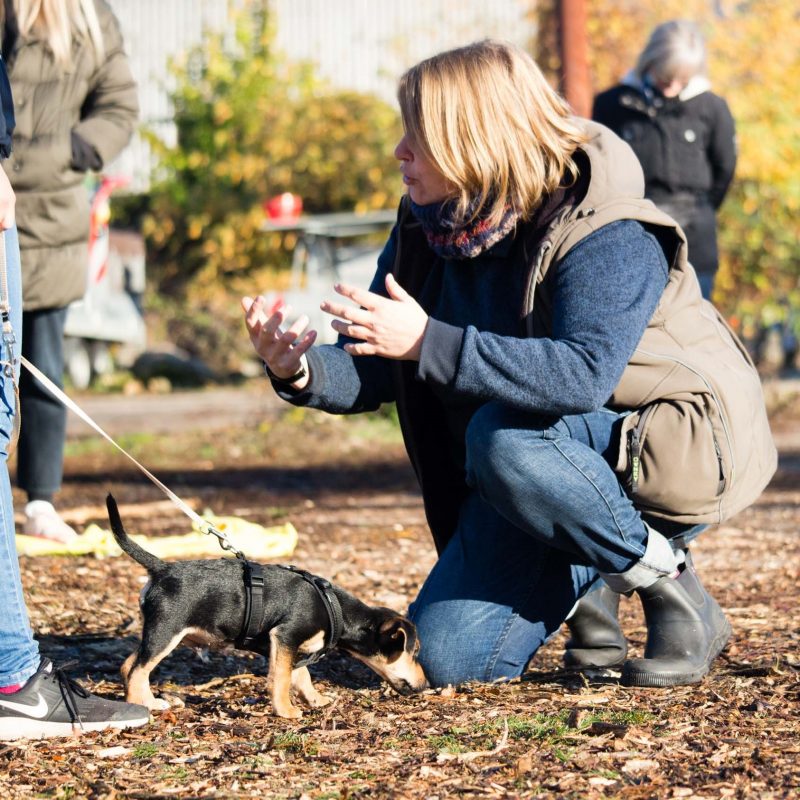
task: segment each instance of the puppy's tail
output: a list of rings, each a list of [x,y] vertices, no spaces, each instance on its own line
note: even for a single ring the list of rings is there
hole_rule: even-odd
[[[106,500],[109,520],[114,537],[121,549],[150,572],[157,572],[165,566],[163,561],[145,550],[129,538],[123,526],[115,499],[112,495],[108,494]]]

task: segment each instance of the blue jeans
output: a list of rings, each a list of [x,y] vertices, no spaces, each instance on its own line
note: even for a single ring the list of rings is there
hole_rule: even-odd
[[[33,637],[23,595],[15,543],[14,513],[7,461],[15,411],[14,387],[10,378],[0,368],[0,610],[0,686],[16,684],[25,680],[34,674],[39,664],[38,644]],[[7,266],[7,274],[12,326],[17,338],[14,348],[15,358],[19,358],[21,323],[21,284],[19,251],[16,228],[4,232]],[[2,360],[7,361],[9,351],[2,344]],[[19,378],[19,360],[15,365],[15,376]]]
[[[467,476],[472,490],[462,507],[456,531],[409,609],[422,641],[420,660],[432,685],[507,679],[520,675],[540,646],[557,631],[576,602],[599,579],[598,572],[621,573],[633,566],[645,552],[648,534],[640,514],[625,493],[610,465],[616,460],[621,415],[607,410],[555,419],[518,411],[490,402],[477,411],[466,430]],[[673,526],[666,536],[687,533],[686,526]]]

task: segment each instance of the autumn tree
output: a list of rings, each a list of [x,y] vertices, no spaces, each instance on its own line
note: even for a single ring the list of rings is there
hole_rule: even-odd
[[[597,0],[587,3],[591,66],[595,92],[613,85],[632,67],[652,28],[668,19],[687,18],[699,23],[707,37],[710,76],[714,90],[728,101],[737,123],[739,158],[735,181],[719,215],[721,265],[714,298],[725,310],[744,322],[771,322],[800,305],[800,175],[795,167],[800,161],[800,97],[796,89],[800,79],[800,12],[794,0],[748,0],[734,4],[718,0]],[[555,0],[547,0],[535,6],[541,29],[533,50],[556,84],[560,67],[556,47]]]

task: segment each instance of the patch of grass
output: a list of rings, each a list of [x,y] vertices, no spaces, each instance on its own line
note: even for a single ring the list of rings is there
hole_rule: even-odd
[[[244,763],[250,767],[256,769],[260,769],[264,767],[273,766],[275,762],[271,757],[259,754],[245,759]]]
[[[173,767],[165,767],[161,772],[160,776],[161,780],[180,782],[186,781],[189,777],[189,772],[184,766],[175,766]]]
[[[627,711],[603,712],[597,712],[589,715],[587,718],[591,720],[589,724],[596,721],[606,722],[614,724],[627,725],[641,725],[653,722],[657,720],[657,715],[647,711],[634,709]]]
[[[355,780],[364,780],[371,781],[376,779],[377,775],[373,773],[360,769],[348,773],[348,777]]]
[[[537,714],[531,717],[527,717],[512,715],[507,718],[509,738],[513,740],[556,740],[562,738],[571,730],[567,723],[569,712],[564,711],[557,714]],[[487,723],[482,723],[476,727],[476,733],[490,734],[495,738],[504,728],[504,721],[500,718]]]
[[[318,745],[305,734],[299,734],[292,731],[285,731],[287,732],[276,734],[272,742],[272,747],[276,749],[281,750],[308,755],[315,755],[318,751]]]
[[[507,719],[510,740],[550,740],[555,741],[569,738],[587,729],[597,722],[619,725],[641,725],[653,722],[657,719],[656,715],[650,712],[635,709],[627,711],[601,711],[589,713],[582,716],[576,728],[570,727],[569,722],[570,710],[565,710],[555,714],[538,714],[528,717],[511,715]],[[496,735],[503,731],[503,719],[496,719],[492,721],[475,726],[475,733]]]
[[[135,759],[144,760],[151,758],[159,753],[159,747],[155,743],[149,742],[140,742],[133,748],[133,756]]]
[[[451,732],[447,734],[433,735],[427,737],[427,742],[438,752],[444,751],[455,754],[469,751],[469,747],[458,739],[457,735]]]
[[[100,454],[105,454],[115,449],[103,438],[98,436],[91,436],[68,440],[65,444],[65,456],[74,457],[82,457]],[[148,432],[125,434],[115,437],[118,444],[133,455],[140,457],[145,454],[157,440],[156,435]]]
[[[588,775],[593,776],[601,777],[610,780],[620,780],[622,776],[619,772],[609,769],[602,769],[600,770],[595,770],[588,773]]]

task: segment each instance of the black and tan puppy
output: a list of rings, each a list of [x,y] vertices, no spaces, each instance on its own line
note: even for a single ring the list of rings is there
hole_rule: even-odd
[[[149,571],[150,580],[141,594],[140,602],[144,623],[140,648],[128,657],[121,668],[128,701],[146,705],[150,710],[167,709],[168,702],[155,698],[148,683],[152,670],[180,643],[205,646],[220,646],[240,641],[248,604],[244,562],[238,559],[204,560],[165,562],[144,550],[126,535],[114,499],[108,495],[107,506],[112,532],[121,549]],[[331,701],[313,687],[307,666],[297,666],[298,661],[329,646],[333,621],[325,600],[308,575],[276,565],[263,565],[263,609],[250,628],[253,635],[246,648],[268,657],[270,693],[275,714],[295,720],[303,714],[291,701],[292,688],[309,707],[320,707]],[[365,663],[399,692],[404,694],[424,690],[428,685],[416,657],[419,647],[414,623],[388,608],[368,606],[339,587],[323,582],[341,610],[334,628],[341,628],[334,646]]]

